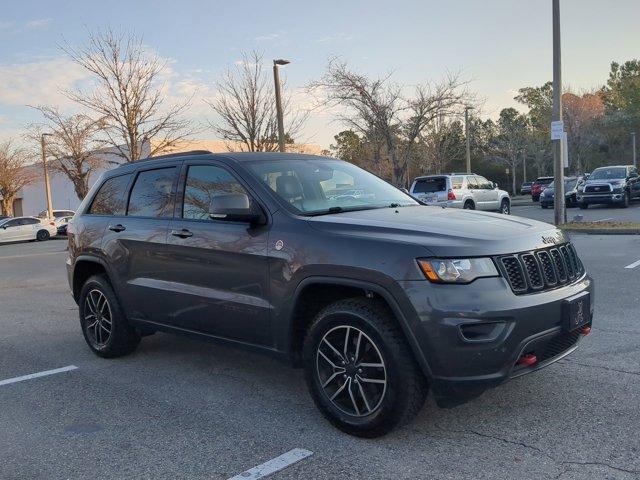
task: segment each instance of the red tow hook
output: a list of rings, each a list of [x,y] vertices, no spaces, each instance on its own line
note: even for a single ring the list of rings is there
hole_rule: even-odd
[[[588,335],[591,331],[591,326],[584,326],[579,329],[579,333],[584,336]]]
[[[537,356],[533,354],[526,354],[519,358],[516,363],[519,365],[526,366],[530,366],[535,365],[538,361]]]

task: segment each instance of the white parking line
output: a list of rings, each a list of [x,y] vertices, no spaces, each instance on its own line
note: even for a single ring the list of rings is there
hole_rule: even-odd
[[[594,220],[592,221],[593,223],[600,222],[611,221],[614,219],[612,218],[606,218],[602,219]]]
[[[78,367],[72,365],[67,366],[56,369],[39,372],[18,377],[11,378],[0,381],[0,386],[37,378],[65,372],[77,369]]]
[[[30,257],[44,256],[57,254],[66,253],[66,251],[57,251],[55,252],[38,253],[30,254],[26,254],[7,256],[0,256],[0,260],[11,259]]]
[[[626,269],[632,269],[638,266],[640,266],[640,260],[637,261],[632,263],[624,267]]]
[[[296,463],[313,454],[311,451],[304,449],[296,448],[262,464],[245,471],[227,480],[256,480],[267,476],[284,469],[295,463]]]

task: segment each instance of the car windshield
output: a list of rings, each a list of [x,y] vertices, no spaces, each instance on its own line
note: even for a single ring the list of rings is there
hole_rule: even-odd
[[[296,212],[307,215],[315,215],[345,211],[402,206],[419,205],[413,198],[372,174],[352,164],[339,160],[324,158],[310,159],[287,159],[267,161],[255,161],[247,163],[248,167],[274,192]]]
[[[620,179],[624,179],[626,176],[626,168],[622,167],[614,167],[610,168],[602,168],[594,170],[592,174],[590,175],[589,180],[601,180]]]

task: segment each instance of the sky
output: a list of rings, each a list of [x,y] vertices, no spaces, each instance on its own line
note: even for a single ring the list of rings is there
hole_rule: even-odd
[[[84,85],[87,74],[65,57],[59,45],[83,46],[90,31],[107,27],[134,32],[142,36],[146,45],[167,60],[166,86],[169,100],[195,94],[188,116],[201,123],[215,119],[203,99],[215,96],[214,80],[242,58],[242,51],[263,51],[265,60],[285,57],[293,62],[282,70],[289,88],[304,109],[313,103],[304,93],[304,86],[321,76],[329,58],[337,56],[361,73],[376,77],[392,73],[395,82],[409,85],[442,79],[449,72],[458,72],[485,103],[480,115],[495,118],[504,107],[523,108],[512,100],[519,87],[541,85],[552,77],[551,0],[485,0],[303,1],[134,0],[84,1],[22,1],[4,3],[0,17],[0,140],[19,136],[28,124],[41,120],[38,113],[28,105],[56,105],[69,112],[75,108],[60,91]],[[577,90],[594,88],[605,83],[611,62],[640,58],[640,0],[561,0],[563,83]],[[314,111],[303,130],[301,140],[328,147],[336,133],[344,128],[328,114]],[[198,138],[215,139],[213,131],[203,131]]]

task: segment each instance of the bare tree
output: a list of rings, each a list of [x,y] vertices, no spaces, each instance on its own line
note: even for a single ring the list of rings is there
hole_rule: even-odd
[[[263,54],[254,51],[248,54],[243,54],[243,60],[237,64],[235,68],[228,70],[217,83],[218,95],[216,99],[207,102],[219,118],[217,122],[210,122],[211,127],[223,139],[229,142],[229,147],[233,149],[237,144],[242,151],[278,151],[278,136],[274,86],[268,70],[263,68]],[[292,109],[291,95],[285,95],[282,100],[285,125],[285,138],[287,143],[292,143],[307,118],[307,113]]]
[[[34,182],[37,178],[33,169],[26,166],[29,156],[28,152],[21,148],[14,147],[11,141],[7,141],[0,144],[0,213],[4,215],[13,215],[13,203],[19,191],[26,186]]]
[[[88,46],[77,49],[66,45],[62,47],[72,60],[92,74],[97,82],[97,88],[90,91],[65,92],[68,97],[92,111],[104,121],[107,144],[113,148],[115,154],[128,161],[133,161],[171,149],[187,136],[193,132],[190,122],[182,117],[184,110],[189,106],[191,99],[172,105],[165,105],[166,100],[161,79],[167,63],[158,56],[145,49],[141,38],[131,34],[118,34],[111,30],[90,34]]]
[[[407,168],[417,138],[433,120],[441,116],[451,114],[468,100],[468,96],[457,76],[451,75],[441,82],[420,84],[414,87],[412,96],[408,99],[404,95],[405,87],[390,82],[390,75],[377,79],[373,79],[351,71],[345,63],[335,59],[330,61],[324,76],[310,85],[310,90],[318,90],[324,94],[323,104],[339,108],[345,113],[338,113],[339,119],[352,129],[363,134],[373,131],[383,140],[392,165],[392,180],[395,185],[402,186],[408,184]]]
[[[106,158],[99,152],[105,141],[100,140],[98,136],[103,127],[103,122],[94,120],[86,115],[80,114],[65,116],[55,107],[40,106],[36,107],[43,115],[46,120],[46,125],[33,125],[31,133],[27,136],[32,140],[38,142],[38,149],[41,134],[44,128],[51,134],[46,143],[47,155],[54,158],[48,162],[50,169],[61,173],[67,176],[74,186],[75,193],[80,200],[84,199],[89,190],[89,180],[92,173],[98,168],[106,163]]]

